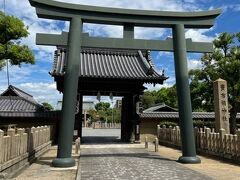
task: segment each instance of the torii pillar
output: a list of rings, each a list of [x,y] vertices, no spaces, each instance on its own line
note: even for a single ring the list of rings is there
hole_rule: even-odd
[[[56,167],[71,167],[75,165],[75,160],[71,157],[72,149],[72,145],[74,126],[77,95],[79,74],[79,68],[81,47],[81,43],[82,23],[81,18],[73,17],[70,22],[69,36],[68,43],[68,55],[67,68],[66,73],[64,77],[64,86],[62,110],[62,117],[59,124],[60,124],[59,130],[58,147],[57,158],[53,160],[52,165]]]
[[[174,54],[175,72],[176,80],[176,84],[178,100],[179,109],[180,125],[181,132],[182,150],[182,155],[179,159],[179,162],[186,163],[201,163],[200,159],[196,156],[196,150],[194,138],[193,134],[194,134],[193,128],[192,113],[192,108],[191,104],[190,91],[188,77],[187,57],[186,55],[187,51],[186,50],[186,44],[184,26],[183,24],[178,24],[173,27],[173,34]]]

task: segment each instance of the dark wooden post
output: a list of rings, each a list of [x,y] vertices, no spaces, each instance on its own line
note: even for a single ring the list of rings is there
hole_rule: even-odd
[[[71,167],[75,165],[75,160],[71,156],[74,125],[77,94],[78,85],[79,71],[80,56],[81,48],[80,49],[81,43],[82,23],[81,19],[77,17],[72,17],[70,24],[70,30],[68,42],[68,57],[66,73],[64,77],[64,89],[62,110],[63,112],[61,120],[59,126],[59,132],[58,147],[57,158],[53,160],[52,165],[56,167]]]
[[[83,101],[83,97],[81,93],[79,96],[79,112],[78,112],[76,120],[78,124],[78,137],[80,137],[82,141],[82,115]]]
[[[126,98],[124,98],[126,97],[122,98],[122,102],[121,117],[121,141],[126,142],[126,123],[127,119],[126,112],[127,112],[126,105]]]
[[[196,151],[194,139],[193,123],[192,118],[192,109],[191,104],[190,91],[188,77],[188,72],[186,52],[186,41],[185,36],[184,25],[182,24],[181,24],[174,25],[173,30],[174,55],[175,69],[176,83],[178,99],[179,109],[179,115],[181,132],[182,150],[182,155],[179,159],[179,162],[186,163],[201,163],[200,159],[196,156]]]
[[[122,109],[121,126],[121,139],[123,142],[127,142],[134,141],[133,137],[132,139],[130,138],[134,135],[133,124],[133,115],[132,117],[133,111],[132,113],[133,105],[133,99],[131,95],[126,95],[122,100]]]
[[[127,96],[127,106],[128,104],[127,113],[127,126],[128,138],[131,143],[133,143],[135,140],[135,122],[136,106],[135,99],[134,95],[130,94],[132,95]]]
[[[135,140],[134,141],[135,143],[139,143],[140,141],[140,122],[139,115],[137,113],[137,102],[139,101],[139,97],[138,95],[134,95],[133,98],[133,111],[132,109],[133,115],[132,113],[133,118],[131,119],[133,119],[134,133]]]

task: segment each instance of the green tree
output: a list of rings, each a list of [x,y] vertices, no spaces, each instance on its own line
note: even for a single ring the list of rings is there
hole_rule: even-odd
[[[171,86],[173,87],[163,88],[159,89],[161,90],[155,91],[145,91],[144,94],[141,99],[143,106],[144,109],[146,109],[156,104],[161,103],[165,103],[165,104],[170,106],[176,108],[178,107],[177,102],[177,96],[176,89],[176,85]]]
[[[204,54],[201,60],[202,65],[202,69],[195,70],[191,70],[189,73],[191,81],[190,88],[191,86],[191,93],[193,105],[193,109],[202,109],[206,111],[211,111],[214,109],[213,104],[213,82],[219,78],[226,79],[228,86],[228,96],[230,107],[230,132],[234,134],[236,130],[236,117],[238,109],[240,109],[240,45],[240,33],[232,34],[226,32],[219,35],[218,38],[213,41],[214,47],[214,52],[211,54]]]
[[[144,93],[142,97],[141,95],[141,98],[143,109],[146,109],[154,105],[155,103],[155,98],[156,92],[147,91],[145,92]]]
[[[45,110],[50,111],[54,110],[53,106],[47,102],[43,102],[42,104]]]
[[[165,103],[165,104],[170,106],[174,108],[177,108],[178,107],[177,102],[177,96],[176,89],[176,85],[173,85],[173,86],[166,88],[161,88],[157,93],[155,101],[156,104],[161,103]]]
[[[23,63],[28,63],[33,64],[35,63],[34,56],[31,50],[25,45],[21,45],[20,42],[21,38],[27,37],[29,33],[28,34],[27,28],[21,20],[16,17],[7,15],[0,11],[0,70],[6,65],[5,60],[9,60],[12,66],[13,65],[19,65],[19,66]]]
[[[98,111],[101,110],[105,111],[110,108],[110,103],[106,102],[100,102],[95,105],[95,109]]]
[[[97,119],[97,111],[93,109],[90,109],[88,112],[93,122],[94,120],[94,123]]]
[[[116,108],[113,108],[113,122],[116,123],[120,123],[121,121],[121,110]],[[110,118],[111,120],[112,123],[112,114]]]

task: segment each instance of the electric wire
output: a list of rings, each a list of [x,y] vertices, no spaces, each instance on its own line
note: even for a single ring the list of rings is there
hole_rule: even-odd
[[[9,59],[6,59],[6,67],[7,81],[8,89],[10,85],[9,69]],[[3,3],[3,8],[4,18],[6,15],[6,0],[4,0]],[[13,110],[13,106],[11,94],[10,93],[9,97],[11,108],[11,110]],[[5,32],[4,30],[5,39],[7,39],[7,23],[5,23]],[[5,49],[5,53],[7,53],[8,49],[8,45],[6,43]]]

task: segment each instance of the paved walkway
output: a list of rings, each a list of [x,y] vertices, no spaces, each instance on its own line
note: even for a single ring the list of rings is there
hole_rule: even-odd
[[[81,151],[79,167],[78,172],[78,179],[85,180],[154,180],[161,179],[168,180],[166,179],[195,180],[206,180],[211,178],[188,168],[183,166],[175,161],[164,158],[153,152],[149,152],[144,149],[142,145],[116,144],[112,145],[108,145],[104,143],[105,137],[108,142],[111,138],[107,136],[109,130],[91,130],[92,135],[87,133],[90,130],[85,130],[85,138],[83,138],[85,145],[83,144],[81,147]],[[105,132],[102,137],[97,139],[98,141],[98,145],[93,145],[94,140],[98,133],[102,133]],[[114,135],[115,139],[115,143],[119,140]]]
[[[188,168],[192,169],[201,173],[209,176],[217,180],[240,180],[240,165],[234,164],[224,161],[220,160],[216,158],[214,159],[210,157],[206,156],[199,156],[201,155],[197,156],[201,159],[201,164],[181,164],[184,166]],[[159,146],[159,154],[164,157],[170,159],[174,160],[178,159],[179,156],[181,156],[181,151],[171,148],[164,146]],[[149,151],[153,150],[155,148],[152,146],[150,146]]]
[[[53,147],[38,160],[13,179],[20,180],[75,180],[77,174],[77,180],[81,179],[83,180],[90,179],[99,180],[103,179],[105,180],[114,179],[119,180],[124,179],[128,180],[135,179],[148,179],[150,180],[159,179],[163,180],[168,179],[210,179],[209,177],[218,180],[240,180],[240,166],[209,158],[200,156],[202,163],[200,164],[180,164],[174,161],[181,155],[180,151],[162,146],[159,146],[159,153],[153,153],[154,146],[150,143],[148,151],[144,149],[144,144],[121,144],[119,138],[120,134],[120,130],[114,130],[104,129],[100,130],[84,129],[83,133],[84,137],[85,143],[81,145],[81,150],[80,167],[77,171],[77,166],[70,168],[55,168],[51,167],[51,162],[56,156],[56,146]],[[74,154],[74,148],[72,156],[78,160],[78,154]],[[97,140],[97,143],[93,142]]]
[[[163,158],[157,154],[149,153],[143,149],[139,148],[94,148],[92,149],[88,148],[82,149],[80,160],[80,164],[79,175],[81,180],[154,180],[161,179],[165,180],[169,179],[174,180],[201,180],[205,179],[206,180],[211,178],[183,166],[171,160]]]

